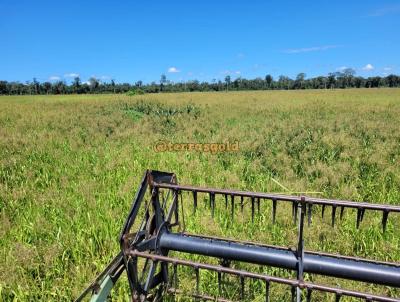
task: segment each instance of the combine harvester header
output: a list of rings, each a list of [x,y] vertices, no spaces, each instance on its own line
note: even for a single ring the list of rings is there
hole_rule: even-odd
[[[318,284],[304,280],[305,273],[345,279],[386,286],[390,289],[400,288],[400,263],[392,263],[306,250],[304,248],[304,224],[311,225],[313,214],[320,208],[323,217],[326,207],[331,209],[331,223],[333,228],[338,215],[341,219],[346,209],[355,211],[357,229],[363,220],[366,211],[381,213],[382,231],[385,231],[389,216],[398,218],[399,206],[295,196],[240,191],[179,185],[175,174],[156,171],[146,171],[136,195],[120,236],[121,251],[110,264],[81,295],[76,301],[81,301],[86,295],[91,294],[91,301],[105,301],[122,272],[127,272],[132,301],[166,301],[167,297],[188,296],[197,301],[249,301],[249,291],[246,287],[246,280],[258,280],[262,285],[263,301],[274,300],[274,283],[288,290],[289,301],[321,301],[320,294],[330,294],[335,302],[347,298],[354,298],[363,301],[400,301],[396,298],[382,296],[369,293]],[[185,233],[185,213],[197,211],[201,201],[205,200],[213,218],[217,206],[220,201],[233,220],[236,212],[251,211],[251,219],[260,212],[260,203],[270,203],[271,219],[275,224],[277,209],[285,203],[291,205],[293,221],[297,226],[297,245],[295,249],[204,235]],[[284,269],[295,272],[296,278],[277,277],[258,272],[231,267],[232,261],[239,262],[245,267],[245,263]],[[210,292],[200,291],[201,271],[207,271],[217,276],[217,291]],[[224,279],[228,277],[236,279],[237,295],[232,299],[223,294]],[[179,288],[183,272],[193,285],[190,292]],[[198,261],[188,260],[188,254],[199,255],[190,259],[205,259],[209,257],[219,259],[219,265]]]

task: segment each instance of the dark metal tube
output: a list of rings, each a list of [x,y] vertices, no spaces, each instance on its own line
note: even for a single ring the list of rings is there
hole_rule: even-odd
[[[263,265],[269,265],[292,270],[296,270],[298,262],[295,251],[286,250],[270,247],[252,245],[248,245],[226,241],[187,236],[180,234],[168,233],[166,232],[160,235],[159,242],[160,248],[177,251],[214,257]],[[305,252],[303,261],[304,267],[304,272],[374,283],[396,287],[400,287],[400,267],[346,259],[340,259],[323,255],[312,254]]]
[[[195,254],[199,254],[214,257],[253,263],[260,264],[266,264],[296,270],[297,260],[293,252],[264,247],[250,246],[231,242],[193,237],[183,236],[179,234],[165,233],[160,236],[160,247],[165,249],[178,251]]]

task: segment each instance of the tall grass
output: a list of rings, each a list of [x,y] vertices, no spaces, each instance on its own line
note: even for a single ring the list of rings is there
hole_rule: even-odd
[[[232,93],[191,93],[127,96],[111,95],[57,96],[20,96],[0,97],[0,301],[21,301],[44,300],[69,301],[79,293],[118,251],[117,238],[144,170],[148,168],[176,172],[180,183],[185,183],[270,192],[320,192],[318,196],[398,204],[400,199],[400,130],[400,90],[392,89],[358,90],[238,92]],[[329,219],[316,218],[312,228],[307,228],[306,243],[308,249],[362,256],[374,259],[400,261],[399,221],[390,216],[387,232],[382,234],[378,217],[366,214],[360,230],[355,230],[355,214],[348,212],[342,222],[332,230]],[[236,217],[232,224],[222,212],[217,212],[216,219],[212,222],[207,208],[186,217],[187,230],[197,233],[203,232],[282,245],[292,244],[295,239],[295,228],[290,222],[290,210],[278,209],[278,223],[273,226],[270,221],[270,208],[265,205],[253,226],[246,217]],[[171,152],[155,153],[152,146],[161,139],[173,142],[239,142],[240,152],[227,153]],[[338,285],[393,295],[387,288],[334,280]],[[126,284],[121,284],[115,291],[114,299],[120,301],[128,300]],[[271,273],[277,273],[268,267],[264,269]]]

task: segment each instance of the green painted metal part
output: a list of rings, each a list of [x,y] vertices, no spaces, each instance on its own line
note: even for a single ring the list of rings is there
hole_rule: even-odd
[[[102,282],[100,286],[100,289],[96,292],[98,293],[94,293],[90,301],[93,302],[102,302],[107,300],[107,298],[110,294],[112,287],[113,289],[114,284],[110,276],[108,275],[107,275]]]

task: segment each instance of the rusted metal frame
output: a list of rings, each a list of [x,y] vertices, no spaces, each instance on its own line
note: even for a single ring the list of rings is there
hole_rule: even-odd
[[[298,205],[303,205],[306,207],[300,207],[300,217],[302,228],[304,224],[304,215],[307,207],[308,213],[308,223],[311,224],[312,204],[322,205],[322,215],[327,205],[332,207],[332,225],[334,225],[335,215],[337,206],[341,207],[340,216],[342,218],[345,207],[357,209],[357,228],[363,219],[366,210],[377,210],[383,212],[382,222],[383,228],[385,231],[388,218],[389,212],[399,212],[400,207],[388,205],[377,205],[366,203],[348,201],[291,196],[276,194],[257,193],[229,190],[189,187],[189,186],[177,186],[175,174],[155,171],[147,171],[142,181],[139,191],[135,194],[135,199],[121,234],[120,240],[123,253],[125,266],[128,272],[128,278],[131,286],[131,280],[129,274],[133,279],[134,283],[139,282],[137,279],[138,273],[134,264],[137,260],[137,257],[133,257],[131,253],[134,247],[130,245],[129,236],[134,235],[136,239],[144,234],[146,222],[149,218],[149,213],[147,207],[139,232],[132,234],[128,233],[135,220],[143,199],[147,187],[150,186],[152,197],[151,203],[155,209],[156,229],[159,231],[164,222],[164,207],[159,204],[159,188],[169,189],[168,194],[172,191],[176,192],[176,203],[171,205],[169,213],[175,213],[175,222],[179,222],[178,211],[178,196],[181,191],[191,191],[193,194],[194,206],[197,207],[197,193],[209,193],[210,197],[210,204],[213,216],[215,208],[215,194],[225,195],[226,207],[228,202],[228,196],[231,196],[231,214],[234,215],[234,196],[240,196],[241,204],[241,209],[243,212],[244,201],[244,197],[249,197],[252,203],[252,217],[254,220],[255,202],[257,202],[258,214],[260,211],[260,199],[268,199],[272,201],[273,223],[275,221],[277,201],[288,201],[292,203],[293,218],[296,223],[298,209]],[[154,276],[155,269],[153,265],[145,285],[146,289],[152,288],[164,281],[164,283],[169,283],[165,273],[161,274],[165,277],[161,280],[160,273]],[[354,257],[349,257],[316,252],[309,252],[310,254],[319,255],[328,255],[331,257],[342,259],[353,259],[378,264],[393,265],[399,267],[399,263],[390,263],[370,260]],[[292,290],[292,297],[294,297],[294,289],[301,289],[304,283],[299,276],[303,276],[299,265],[298,272],[298,283],[290,285]],[[311,296],[312,290],[328,291],[329,287],[321,286],[325,289],[318,289],[318,285],[309,284],[312,286],[307,287],[307,301]],[[298,259],[299,264],[302,258],[299,252],[300,250],[304,252],[304,247],[300,239],[304,236],[299,234],[299,239],[297,251]],[[375,300],[370,294],[365,297],[360,297],[368,301],[400,301],[400,300]],[[266,299],[268,302],[269,296],[269,284],[272,280],[264,280],[266,285]],[[343,289],[335,292],[337,302],[343,294]],[[161,261],[161,265],[167,269],[167,261]],[[221,281],[221,275],[224,271],[217,270]],[[177,270],[177,262],[174,262],[174,271]],[[224,238],[219,239],[229,242],[235,242]],[[196,274],[198,277],[198,271],[201,266],[197,266]],[[240,281],[244,280],[244,275],[240,275]],[[154,265],[158,260],[151,259]],[[197,236],[201,238],[206,238],[211,236]],[[259,246],[263,246],[256,243],[248,243]],[[198,281],[195,289],[198,293]],[[131,261],[126,262],[127,255]],[[135,287],[137,290],[139,283],[137,283]],[[349,291],[352,293],[367,294]],[[167,199],[163,199],[165,205]],[[176,273],[174,279],[178,278]],[[173,205],[176,208],[172,211]],[[150,206],[150,201],[146,206]],[[150,259],[146,257],[146,261]],[[123,272],[120,268],[119,272]],[[161,183],[165,181],[168,183]],[[157,290],[160,292],[161,288]],[[281,248],[287,250],[287,248]]]
[[[223,195],[231,195],[247,197],[252,198],[250,197],[272,200],[274,199],[282,201],[297,202],[301,202],[301,196],[289,195],[244,191],[225,189],[210,188],[206,187],[201,187],[182,185],[162,183],[153,182],[153,186],[156,186],[162,188],[178,189],[182,191],[194,191],[204,193],[211,193]],[[350,208],[362,208],[368,210],[376,210],[392,212],[400,212],[400,206],[396,206],[392,205],[363,202],[350,201],[346,200],[339,200],[319,198],[303,196],[306,203],[311,203],[319,205],[334,206],[344,206]]]
[[[209,193],[210,197],[218,194],[225,196],[225,206],[227,206],[227,196],[231,196],[232,204],[232,208],[231,215],[233,215],[234,205],[233,201],[235,196],[240,196],[241,200],[241,208],[243,211],[243,198],[246,197],[250,198],[251,202],[251,217],[254,222],[255,204],[257,201],[258,213],[260,212],[260,199],[267,199],[272,201],[272,217],[273,223],[275,223],[276,217],[276,213],[277,201],[284,201],[292,203],[292,208],[293,222],[296,223],[298,206],[296,206],[304,197],[304,201],[308,206],[308,210],[307,214],[308,218],[308,225],[311,225],[312,205],[318,205],[322,206],[322,217],[323,219],[326,206],[330,206],[332,208],[331,215],[331,223],[333,227],[335,225],[336,211],[337,207],[341,207],[340,214],[340,218],[342,219],[345,208],[350,208],[357,209],[357,215],[356,226],[358,229],[362,221],[366,210],[378,211],[382,211],[382,224],[383,230],[385,233],[389,213],[391,212],[400,213],[400,206],[349,201],[317,198],[312,197],[283,195],[279,194],[259,193],[222,189],[188,186],[174,184],[158,183],[154,182],[153,185],[164,188],[172,188],[184,191],[190,191],[194,194],[201,193]],[[213,209],[210,198],[210,207]]]
[[[276,283],[286,285],[292,287],[297,287],[308,290],[326,292],[343,296],[365,299],[365,300],[385,302],[399,302],[400,299],[393,298],[355,291],[338,288],[307,282],[266,275],[225,267],[195,262],[171,257],[139,252],[132,250],[128,252],[132,256],[146,258],[156,261],[171,263],[174,267],[180,265],[199,269],[203,269],[211,271],[240,276],[247,278],[262,280],[269,283]]]

